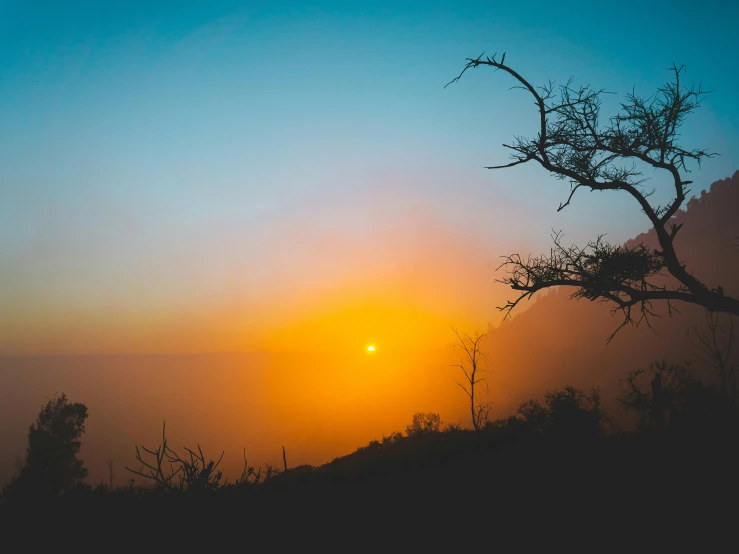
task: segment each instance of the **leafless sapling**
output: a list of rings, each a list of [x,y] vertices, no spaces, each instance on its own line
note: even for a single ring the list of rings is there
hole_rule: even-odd
[[[453,344],[463,351],[464,356],[460,363],[451,366],[461,369],[465,377],[465,383],[455,382],[465,393],[469,397],[471,418],[474,429],[478,431],[486,424],[493,402],[479,402],[476,398],[476,385],[480,384],[489,392],[488,384],[485,378],[478,375],[484,371],[481,366],[487,359],[481,347],[486,334],[476,333],[473,337],[456,329],[452,328],[458,340]]]

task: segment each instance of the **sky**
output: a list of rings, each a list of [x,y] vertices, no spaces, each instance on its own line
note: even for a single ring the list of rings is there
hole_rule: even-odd
[[[470,56],[507,51],[507,61],[535,84],[568,79],[625,94],[633,88],[648,95],[668,79],[671,63],[686,64],[689,77],[713,91],[683,129],[685,143],[721,153],[698,171],[693,193],[736,170],[739,139],[735,45],[737,7],[704,1],[700,12],[687,2],[569,4],[357,2],[300,3],[200,2],[0,2],[0,354],[168,353],[323,348],[334,332],[321,321],[342,321],[345,328],[333,342],[350,348],[370,340],[427,341],[453,323],[470,329],[496,323],[507,291],[494,283],[499,255],[546,251],[552,228],[578,242],[604,231],[616,242],[646,229],[646,221],[628,198],[581,194],[565,212],[555,212],[568,187],[534,166],[494,172],[483,167],[508,160],[504,144],[517,134],[534,134],[537,118],[530,101],[507,77],[480,69],[444,89]],[[395,331],[380,330],[402,320]]]

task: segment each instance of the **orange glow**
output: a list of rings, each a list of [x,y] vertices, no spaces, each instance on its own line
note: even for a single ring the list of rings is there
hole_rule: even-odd
[[[498,262],[494,255],[481,255],[482,245],[422,214],[403,213],[402,221],[373,231],[371,236],[346,239],[340,234],[316,235],[315,227],[297,218],[261,263],[223,273],[234,277],[212,296],[196,296],[186,301],[136,302],[127,298],[111,296],[111,308],[57,307],[55,312],[18,311],[15,318],[0,319],[0,354],[93,354],[88,358],[49,358],[49,371],[27,374],[34,387],[8,384],[6,390],[34,391],[6,421],[32,421],[43,398],[60,390],[89,405],[91,416],[83,459],[89,462],[92,479],[107,478],[105,459],[111,457],[132,465],[134,443],[155,446],[164,419],[173,442],[190,445],[200,442],[207,452],[225,450],[224,471],[238,476],[243,465],[242,452],[246,446],[250,461],[278,464],[283,444],[291,464],[321,464],[395,431],[403,431],[415,412],[438,412],[445,422],[465,422],[468,409],[447,365],[458,362],[450,326],[482,330],[506,294],[491,283]],[[12,451],[22,453],[25,437],[22,425]],[[298,243],[301,257],[283,255]],[[0,371],[0,389],[5,378],[22,375]],[[357,248],[359,238],[367,245]]]

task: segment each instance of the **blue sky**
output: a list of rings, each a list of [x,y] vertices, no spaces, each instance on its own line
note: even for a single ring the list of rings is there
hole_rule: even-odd
[[[739,83],[736,50],[737,7],[719,2],[670,2],[569,3],[453,2],[344,2],[322,3],[178,2],[40,2],[0,2],[0,308],[1,352],[57,351],[62,344],[88,345],[91,330],[111,319],[127,322],[92,342],[91,350],[154,349],[142,336],[158,337],[184,320],[234,320],[232,310],[260,314],[270,305],[314,301],[352,281],[357,290],[386,289],[399,273],[421,272],[460,301],[446,315],[480,323],[495,320],[501,292],[491,285],[496,257],[516,250],[546,252],[552,227],[581,242],[602,231],[618,242],[646,229],[645,221],[627,197],[582,194],[562,214],[554,212],[567,187],[533,166],[492,173],[482,167],[507,160],[502,144],[517,134],[534,134],[537,119],[529,99],[502,76],[479,69],[444,90],[470,55],[507,51],[507,61],[536,84],[567,79],[624,94],[633,89],[648,95],[671,76],[666,70],[673,62],[687,65],[687,77],[713,91],[683,129],[685,146],[708,148],[722,154],[694,172],[694,193],[739,168],[739,109],[734,101]],[[464,251],[459,272],[475,272],[474,303],[465,298],[470,283],[456,278],[445,256]],[[243,316],[242,336],[249,337],[260,318]],[[195,349],[232,348],[230,343],[204,342]]]

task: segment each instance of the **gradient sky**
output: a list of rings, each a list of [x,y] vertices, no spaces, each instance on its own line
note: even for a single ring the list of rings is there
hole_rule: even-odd
[[[694,194],[739,168],[739,64],[735,55],[739,8],[726,2],[624,1],[583,7],[583,2],[329,2],[312,4],[283,2],[124,2],[0,2],[0,354],[182,352],[359,347],[370,341],[396,346],[435,340],[453,323],[470,329],[501,320],[495,309],[508,294],[493,283],[498,256],[516,251],[546,252],[551,228],[562,229],[570,240],[581,242],[601,232],[620,242],[646,229],[646,221],[627,197],[580,194],[566,211],[555,213],[568,188],[534,166],[492,172],[482,167],[508,160],[501,143],[536,131],[536,115],[529,99],[506,77],[481,68],[444,90],[471,55],[507,51],[507,61],[536,84],[567,79],[624,94],[633,89],[648,95],[668,79],[671,63],[687,65],[687,77],[713,91],[683,129],[685,147],[705,147],[722,154],[694,172]]]

